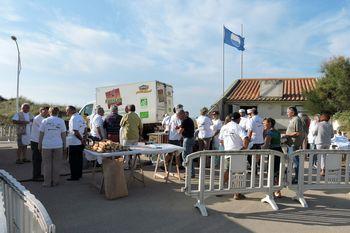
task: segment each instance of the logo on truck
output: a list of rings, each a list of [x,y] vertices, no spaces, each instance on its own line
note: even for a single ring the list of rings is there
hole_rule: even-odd
[[[135,93],[137,94],[142,93],[148,93],[152,91],[149,87],[148,85],[143,85],[139,86],[139,90]]]
[[[105,93],[106,97],[106,104],[108,105],[108,109],[109,109],[113,106],[118,106],[122,105],[122,99],[121,97],[119,88],[115,89],[114,89]]]

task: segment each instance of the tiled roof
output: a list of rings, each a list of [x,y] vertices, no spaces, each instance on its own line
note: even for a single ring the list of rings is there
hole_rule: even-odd
[[[240,79],[235,86],[231,92],[228,96],[228,101],[302,101],[306,99],[302,92],[313,90],[316,86],[316,82],[317,82],[316,78],[278,78],[274,79]],[[279,80],[283,82],[283,87],[282,96],[278,97],[262,97],[260,94],[260,83],[265,80]]]

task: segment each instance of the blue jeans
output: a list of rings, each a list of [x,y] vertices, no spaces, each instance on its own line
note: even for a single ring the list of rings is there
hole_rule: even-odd
[[[184,151],[182,155],[183,159],[184,162],[186,158],[186,157],[193,152],[193,147],[195,142],[194,138],[184,138],[183,141],[183,145]],[[192,164],[191,175],[194,176],[195,174],[194,165],[193,161]]]

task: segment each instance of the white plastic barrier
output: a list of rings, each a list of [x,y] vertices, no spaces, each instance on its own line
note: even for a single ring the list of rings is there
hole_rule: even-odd
[[[14,178],[10,174],[3,170],[0,170],[0,184],[3,189],[3,197],[6,220],[7,228],[8,233],[51,233],[55,233],[55,226],[52,222],[46,210],[39,200],[27,190]]]
[[[350,188],[349,177],[350,150],[300,150],[288,155],[288,169],[287,178],[287,187],[296,192],[296,199],[300,202],[303,207],[308,207],[304,197],[305,191],[310,190],[346,189]],[[299,157],[299,161],[298,178],[296,183],[292,183],[294,176],[295,178],[294,170],[292,167],[293,161],[293,157]],[[322,155],[324,156],[325,172],[324,176],[321,175],[321,161]],[[313,166],[313,158],[315,154],[317,157],[317,161],[316,166]],[[308,161],[304,162],[306,157],[309,157]]]
[[[282,189],[285,184],[285,155],[277,151],[269,150],[243,150],[239,151],[203,151],[190,154],[186,159],[185,163],[186,169],[186,180],[184,190],[186,194],[197,199],[197,203],[195,205],[200,211],[203,216],[208,216],[204,201],[208,196],[241,193],[250,193],[261,192],[267,195],[260,201],[269,203],[274,210],[278,209],[273,197],[273,192]],[[195,159],[199,159],[199,174],[197,173],[195,178],[191,178],[191,167]],[[280,158],[278,173],[278,182],[274,185],[274,161],[276,157]],[[247,159],[248,155],[252,155],[252,159],[251,172],[247,168]],[[228,173],[228,182],[224,182],[224,177],[226,170]],[[228,160],[228,171],[225,166],[225,160]],[[260,165],[258,171],[256,171],[256,164]]]

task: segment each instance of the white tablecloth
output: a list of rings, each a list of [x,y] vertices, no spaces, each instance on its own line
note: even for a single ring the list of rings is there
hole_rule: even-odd
[[[334,145],[337,146],[337,149],[350,149],[350,143],[348,139],[349,138],[347,138],[343,136],[339,136],[337,135],[333,137],[331,142],[333,146]]]
[[[179,153],[184,151],[184,148],[182,147],[170,144],[156,144],[146,145],[143,143],[138,143],[138,145],[132,146],[130,147],[131,151],[112,152],[108,153],[100,153],[85,149],[84,152],[85,156],[87,160],[92,161],[97,160],[98,164],[102,164],[102,159],[104,158],[121,156],[132,155],[142,154],[147,155],[153,155],[170,153],[178,151]]]

